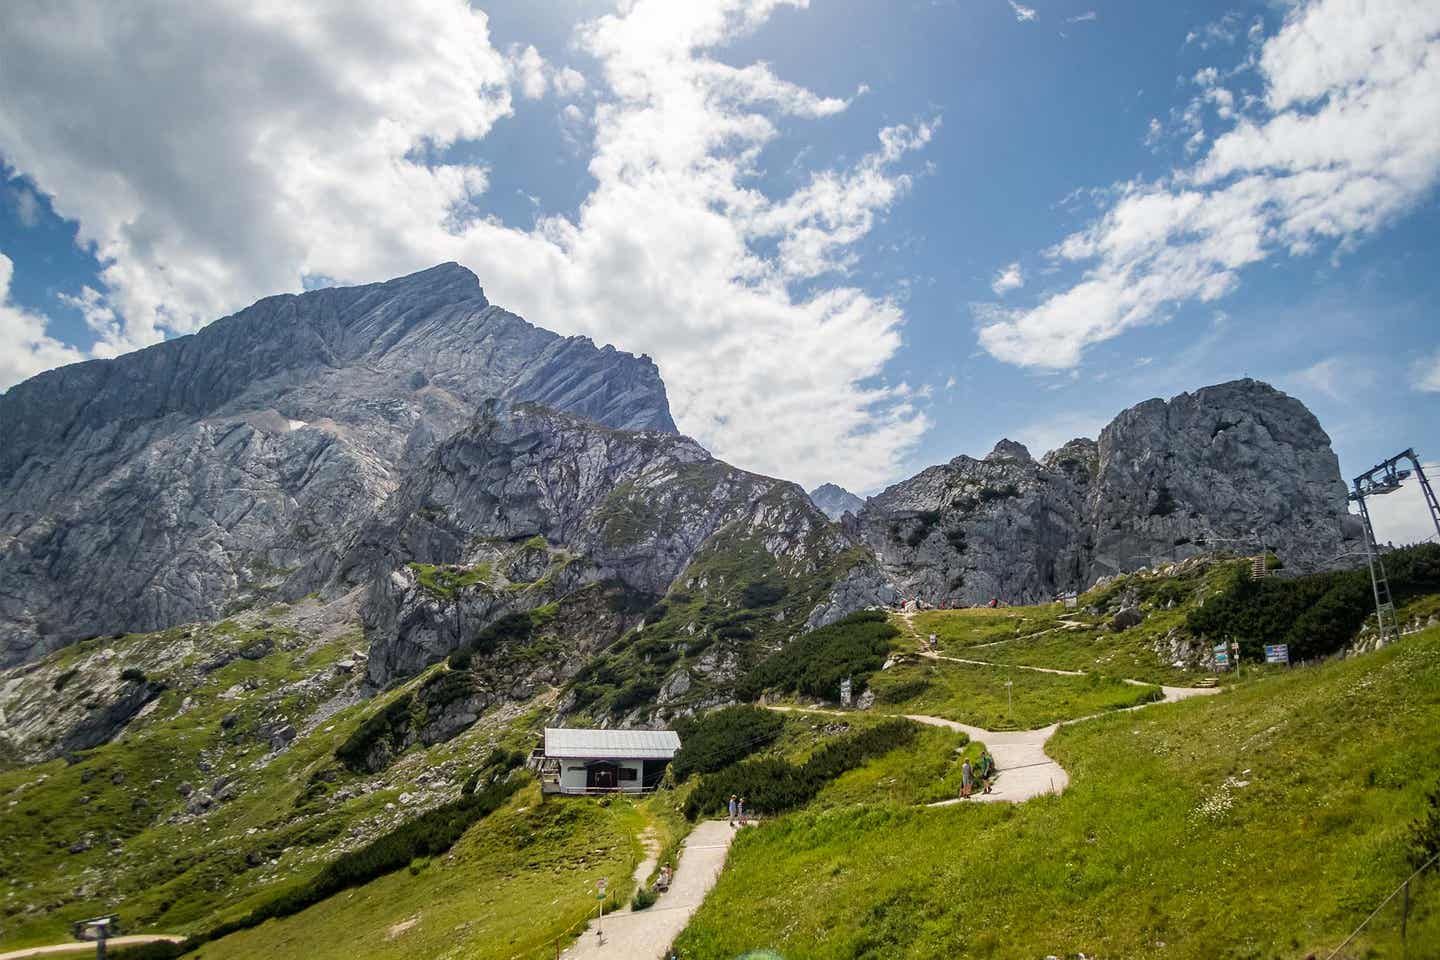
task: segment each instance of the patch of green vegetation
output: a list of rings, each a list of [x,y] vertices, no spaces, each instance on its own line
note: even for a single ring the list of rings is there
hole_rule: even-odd
[[[419,585],[427,593],[439,599],[450,600],[469,587],[490,582],[493,576],[491,565],[484,563],[469,566],[459,565],[440,565],[416,562],[411,562],[407,566],[416,573]]]
[[[429,810],[359,848],[345,853],[329,863],[314,877],[261,904],[242,917],[227,921],[191,939],[187,945],[193,948],[276,918],[291,916],[330,897],[339,892],[401,869],[418,857],[431,857],[447,852],[467,830],[500,807],[519,787],[518,781],[497,781],[480,791],[462,795],[459,799]]]
[[[1235,566],[1219,593],[1188,614],[1187,625],[1194,634],[1216,640],[1234,640],[1240,644],[1242,658],[1263,659],[1263,644],[1288,643],[1292,660],[1304,660],[1329,655],[1347,646],[1375,609],[1368,570],[1360,569],[1290,578],[1251,580],[1242,566]],[[1383,558],[1395,600],[1440,591],[1440,544],[1422,544],[1389,552]]]
[[[403,868],[312,906],[302,912],[207,944],[195,956],[210,960],[249,960],[260,955],[275,960],[352,960],[355,956],[385,960],[416,960],[451,955],[474,960],[538,960],[555,957],[557,945],[578,934],[595,910],[594,883],[604,877],[618,898],[630,897],[631,875],[641,853],[634,838],[644,820],[637,805],[624,798],[602,803],[580,799],[542,802],[537,786],[530,786],[468,832],[450,850],[416,875]]]
[[[747,705],[736,705],[684,720],[674,726],[683,746],[675,757],[670,768],[676,780],[682,782],[693,773],[709,773],[720,769],[766,747],[778,737],[784,724],[782,717],[774,712]]]
[[[828,526],[816,525],[804,550],[775,556],[747,525],[737,523],[716,533],[698,551],[667,596],[643,611],[644,630],[630,632],[601,656],[587,664],[572,681],[573,712],[586,721],[618,718],[654,699],[668,675],[682,657],[692,660],[712,654],[717,646],[741,662],[758,662],[787,643],[837,578],[865,557],[862,549],[834,552]],[[693,673],[689,689],[664,709],[681,714],[687,705],[735,696],[734,686]],[[782,506],[784,490],[770,494]]]
[[[1136,685],[1102,675],[1070,676],[1018,669],[935,660],[902,663],[873,677],[870,683],[877,698],[906,713],[932,715],[994,730],[1034,729],[1059,721],[1142,704],[1158,698],[1163,694],[1157,686]],[[911,687],[919,680],[926,682],[920,693],[911,699],[897,699],[896,688]]]
[[[686,800],[685,813],[689,819],[724,811],[732,794],[745,798],[747,811],[765,815],[772,815],[804,805],[816,796],[826,783],[876,757],[909,743],[917,734],[917,725],[908,720],[890,719],[823,743],[807,760],[798,765],[772,756],[747,760],[704,775]]]
[[[804,634],[758,665],[738,688],[739,698],[752,700],[765,690],[792,692],[833,701],[838,699],[841,681],[851,677],[854,694],[862,693],[871,675],[882,667],[899,632],[883,611],[862,611],[827,626]]]
[[[1414,869],[1415,838],[1431,820],[1440,754],[1421,732],[1440,729],[1440,629],[1432,628],[1374,654],[1271,674],[1217,696],[1104,717],[1060,729],[1047,748],[1073,777],[1067,792],[1014,805],[978,804],[932,809],[893,805],[812,807],[738,835],[717,886],[675,945],[681,960],[726,960],[760,948],[814,960],[930,960],[942,957],[1163,956],[1178,960],[1328,956]],[[1408,936],[1413,956],[1417,944],[1440,943],[1440,882],[1433,875],[1412,884]],[[1345,956],[1399,957],[1399,898],[1362,933]]]

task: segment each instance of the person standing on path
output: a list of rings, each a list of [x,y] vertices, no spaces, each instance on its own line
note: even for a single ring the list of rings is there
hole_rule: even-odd
[[[971,764],[968,758],[962,763],[962,779],[961,798],[970,798],[973,788],[973,772]]]
[[[994,760],[987,747],[982,753],[980,761],[980,779],[982,787],[982,792],[987,794],[991,792],[995,769]]]
[[[745,798],[740,797],[738,803],[737,811],[740,824],[742,826],[746,825],[745,802]]]
[[[737,796],[733,793],[729,799],[728,809],[730,826],[733,828],[736,824],[738,809]]]

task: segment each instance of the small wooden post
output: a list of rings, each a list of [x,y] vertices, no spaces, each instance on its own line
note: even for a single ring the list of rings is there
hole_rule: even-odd
[[[1408,914],[1410,902],[1409,894],[1410,882],[1408,878],[1403,886],[1402,901],[1401,935],[1402,945],[1402,960],[1408,956],[1407,931]]]

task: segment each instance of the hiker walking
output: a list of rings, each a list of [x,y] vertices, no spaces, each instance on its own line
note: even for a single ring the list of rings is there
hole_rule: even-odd
[[[982,753],[980,761],[980,778],[982,786],[982,792],[987,794],[991,793],[995,769],[995,762],[987,747]]]
[[[730,826],[734,827],[736,823],[738,808],[737,796],[733,793],[729,799],[728,809]]]
[[[970,798],[973,788],[973,772],[971,764],[968,758],[962,763],[962,779],[961,798]]]
[[[740,823],[742,826],[746,825],[745,798],[741,797],[738,802],[737,810]]]

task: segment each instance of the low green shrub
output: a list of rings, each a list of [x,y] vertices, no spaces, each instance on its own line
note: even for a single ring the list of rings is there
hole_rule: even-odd
[[[243,917],[224,923],[186,942],[187,950],[241,930],[252,928],[269,919],[292,915],[337,893],[406,867],[417,861],[445,853],[469,828],[501,806],[520,786],[519,780],[497,782],[484,790],[432,809],[362,847],[343,854],[328,864],[313,878],[262,903]]]
[[[778,737],[783,726],[783,718],[775,712],[747,705],[739,705],[725,708],[683,721],[675,725],[683,746],[670,765],[676,780],[683,783],[690,775],[719,770],[763,748]]]
[[[886,687],[876,689],[876,702],[884,704],[891,704],[900,703],[918,698],[928,691],[933,683],[925,677],[918,677]]]
[[[894,718],[867,729],[839,737],[822,745],[800,766],[778,758],[761,758],[746,760],[702,777],[687,799],[684,812],[689,820],[725,810],[732,793],[746,798],[746,810],[774,814],[803,805],[815,797],[827,782],[875,757],[907,744],[916,737],[917,725],[910,721]]]
[[[748,584],[742,592],[741,598],[742,605],[747,608],[756,608],[770,606],[780,601],[786,595],[786,589],[784,585],[765,581],[760,581]]]
[[[1329,655],[1345,648],[1375,609],[1368,568],[1287,578],[1250,579],[1248,568],[1238,564],[1230,572],[1221,590],[1186,616],[1190,631],[1215,641],[1234,640],[1240,644],[1242,656],[1258,660],[1265,644],[1288,643],[1292,659],[1301,660]],[[1421,544],[1385,553],[1382,559],[1396,600],[1440,589],[1440,544]]]
[[[121,681],[143,683],[146,679],[146,674],[142,669],[135,667],[126,667],[120,673],[120,677]]]
[[[642,888],[636,892],[631,902],[632,911],[639,911],[647,909],[652,906],[658,899],[658,893],[653,890]]]
[[[900,634],[883,611],[863,611],[803,635],[761,663],[737,685],[737,699],[752,700],[768,689],[799,693],[832,701],[838,698],[840,683],[845,677],[851,677],[855,694],[862,692],[871,674],[880,669],[889,653],[892,639]]]
[[[368,759],[373,748],[383,740],[389,740],[392,746],[399,746],[410,726],[413,697],[407,693],[398,697],[383,708],[365,719],[335,751],[335,757],[354,772],[369,772]]]

